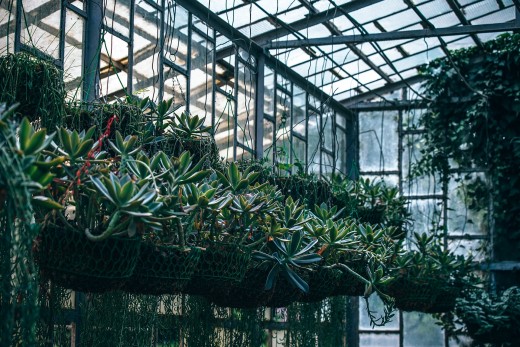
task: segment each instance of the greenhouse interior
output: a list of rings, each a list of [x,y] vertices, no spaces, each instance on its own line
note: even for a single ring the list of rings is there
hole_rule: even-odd
[[[386,347],[520,346],[520,0],[0,0],[0,346],[318,347]]]

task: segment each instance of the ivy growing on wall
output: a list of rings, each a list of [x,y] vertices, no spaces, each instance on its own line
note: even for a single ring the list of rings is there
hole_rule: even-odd
[[[520,34],[505,34],[492,41],[485,43],[482,48],[476,47],[453,52],[451,57],[436,60],[421,68],[420,72],[429,78],[425,84],[425,96],[428,101],[428,110],[420,120],[426,131],[422,150],[423,157],[413,168],[413,175],[440,173],[444,180],[450,179],[450,168],[457,167],[461,169],[483,169],[487,175],[487,179],[474,182],[478,187],[471,190],[474,196],[469,196],[471,203],[469,208],[477,210],[487,209],[491,200],[495,231],[495,247],[498,260],[516,260],[520,259],[520,195],[520,126]],[[488,196],[487,200],[481,197],[484,191]]]

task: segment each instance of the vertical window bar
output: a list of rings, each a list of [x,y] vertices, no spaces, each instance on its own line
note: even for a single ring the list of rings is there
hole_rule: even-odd
[[[211,133],[214,137],[215,133],[216,110],[216,31],[214,28],[212,37],[214,42],[214,48],[212,52],[212,74],[211,78],[212,84],[212,106],[211,123],[212,127],[211,129]]]
[[[165,33],[165,8],[166,6],[165,1],[167,0],[161,0],[160,20],[160,24],[159,47],[160,51],[159,58],[159,93],[158,98],[159,102],[163,100],[164,94],[164,58],[165,37],[164,39]]]
[[[22,7],[22,0],[18,0],[16,3],[16,8],[15,29],[14,48],[14,52],[19,52],[21,48],[21,27]]]
[[[190,105],[191,83],[191,67],[192,53],[191,55],[192,49],[192,35],[193,17],[191,12],[188,12],[188,25],[187,50],[187,54],[186,59],[187,57],[186,68],[187,72],[186,77],[186,92],[185,94],[186,112],[190,114]],[[180,6],[177,3],[176,6]]]
[[[261,55],[255,58],[257,62],[256,87],[255,114],[255,155],[257,159],[261,159],[263,156],[263,146],[264,130],[263,126],[264,118],[264,93],[265,83],[264,79],[265,67],[265,57]]]
[[[61,70],[64,71],[65,49],[65,38],[66,32],[65,28],[66,22],[65,24],[66,18],[66,0],[65,0],[61,2],[60,13],[60,24],[59,45],[59,58]]]
[[[238,57],[239,47],[235,45],[234,46],[235,63],[234,70],[234,77],[235,81],[234,88],[234,107],[233,116],[234,120],[233,124],[234,128],[233,151],[233,160],[236,161],[237,159],[237,146],[238,128],[237,130],[238,124],[238,97],[239,65],[239,61]]]
[[[134,27],[135,5],[135,0],[131,0],[130,3],[129,33],[128,55],[127,70],[127,94],[132,96],[133,92],[133,63],[134,41]]]

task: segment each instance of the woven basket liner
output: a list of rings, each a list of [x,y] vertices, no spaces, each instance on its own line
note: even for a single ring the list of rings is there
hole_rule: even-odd
[[[307,179],[296,176],[291,176],[287,177],[277,177],[272,179],[270,183],[277,185],[284,196],[287,197],[291,196],[295,200],[300,200],[300,202],[305,203],[309,208],[313,209],[315,205],[321,205],[321,203],[327,203],[331,202],[332,194],[329,184],[321,180],[314,181],[310,181]]]
[[[363,296],[365,291],[365,285],[360,279],[348,272],[343,272],[342,270],[342,274],[337,285],[334,289],[332,293],[333,296]],[[348,261],[344,263],[357,273],[366,278],[367,277],[366,270],[366,262],[361,260],[356,261]]]
[[[250,251],[238,245],[213,243],[202,252],[198,266],[190,281],[183,290],[183,293],[194,295],[209,295],[219,287],[228,287],[241,281],[244,277],[251,259],[251,255]]]
[[[339,282],[342,277],[342,273],[339,269],[320,268],[313,272],[309,276],[309,283],[310,290],[308,294],[303,294],[297,301],[304,302],[318,302],[330,296],[332,296],[337,287]]]
[[[143,243],[138,261],[132,277],[125,285],[123,289],[128,292],[140,294],[158,295],[165,294],[177,294],[181,292],[190,280],[198,265],[202,251],[200,249],[194,248],[182,249],[176,246],[155,245],[151,243]]]
[[[84,234],[60,228],[46,228],[41,235],[41,242],[38,254],[39,263],[42,276],[49,279],[66,288],[86,292],[102,292],[121,288],[127,280],[131,277],[139,257],[141,243],[139,238],[111,237],[105,240],[97,242],[89,241]]]
[[[395,298],[395,306],[402,311],[408,311],[429,312],[441,291],[443,283],[442,282],[432,278],[414,278],[400,277],[393,283],[386,288],[386,293]]]
[[[431,307],[426,310],[427,313],[442,313],[446,312],[453,311],[455,306],[456,300],[461,294],[462,290],[462,286],[450,285],[439,288],[439,293],[437,297]]]
[[[362,207],[357,207],[355,213],[352,217],[356,218],[360,221],[365,223],[374,224],[379,224],[384,221],[385,211],[383,207],[376,207],[372,208]]]
[[[279,276],[274,286],[271,290],[265,290],[264,287],[270,269],[261,269],[257,267],[252,267],[247,270],[243,280],[239,283],[226,287],[222,287],[207,296],[209,300],[222,307],[243,308],[254,308],[263,306],[272,307],[286,307],[300,298],[303,293],[287,281],[284,275]]]

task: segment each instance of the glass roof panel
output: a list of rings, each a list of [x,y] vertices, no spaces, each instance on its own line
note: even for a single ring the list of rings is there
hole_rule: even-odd
[[[408,26],[421,21],[417,15],[412,9],[408,9],[408,10],[400,12],[382,19],[378,20],[382,27],[387,31],[391,31],[398,30],[406,26]]]
[[[357,21],[363,24],[366,23],[371,22],[381,17],[382,14],[390,14],[398,12],[407,8],[406,4],[402,1],[389,0],[385,0],[372,6],[368,6],[363,8],[356,11],[351,12],[350,15]]]
[[[416,6],[421,13],[422,13],[428,18],[434,17],[449,12],[453,11],[452,10],[445,0],[435,0],[430,2],[422,4],[423,5]]]
[[[495,1],[488,1],[484,0],[472,4],[465,7],[464,10],[467,19],[471,21],[475,18],[480,17],[488,13],[493,12],[499,10],[499,4]]]
[[[515,11],[514,7],[510,7],[490,14],[482,17],[473,21],[472,24],[485,24],[502,23],[510,21],[515,19]]]

